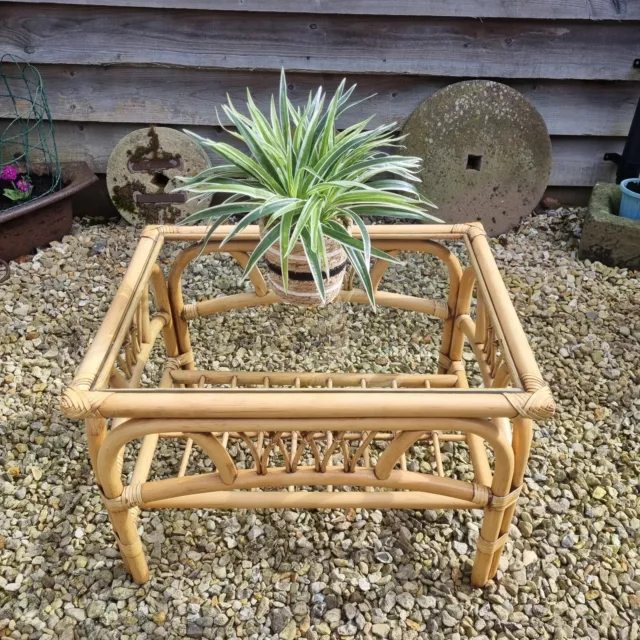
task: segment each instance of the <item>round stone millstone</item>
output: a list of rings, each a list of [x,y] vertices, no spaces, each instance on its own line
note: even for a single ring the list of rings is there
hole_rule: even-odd
[[[150,127],[131,132],[116,145],[109,158],[106,177],[108,190],[113,203],[124,219],[136,227],[151,224],[172,224],[205,207],[211,199],[186,201],[187,194],[170,192],[181,183],[175,179],[179,176],[194,176],[210,166],[210,160],[203,148],[186,134],[167,127]]]
[[[550,174],[552,157],[550,141],[546,126],[540,114],[518,91],[494,81],[473,80],[453,84],[430,96],[409,117],[404,126],[406,154],[420,157],[424,163],[420,176],[423,184],[417,186],[422,194],[439,207],[434,213],[448,223],[482,221],[489,235],[499,235],[517,226],[523,217],[532,211],[544,193]]]

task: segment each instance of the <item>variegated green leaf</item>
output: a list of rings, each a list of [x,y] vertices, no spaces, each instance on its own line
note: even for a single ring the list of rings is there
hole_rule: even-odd
[[[402,155],[393,149],[401,147],[404,136],[398,134],[394,123],[369,128],[370,118],[339,131],[339,117],[357,102],[352,101],[355,85],[347,88],[342,80],[329,102],[321,88],[310,94],[303,104],[293,105],[289,99],[284,69],[281,74],[277,100],[272,97],[268,113],[261,113],[248,91],[246,109],[241,113],[229,98],[223,109],[234,130],[225,131],[246,145],[246,150],[191,134],[206,148],[224,159],[227,164],[205,170],[196,176],[182,179],[177,191],[186,191],[193,201],[214,194],[230,194],[225,202],[189,216],[185,223],[209,220],[215,229],[232,215],[240,214],[242,218],[222,242],[229,242],[250,224],[260,222],[263,228],[262,237],[251,257],[245,273],[249,272],[272,244],[279,242],[284,285],[287,289],[289,256],[298,243],[302,243],[316,285],[324,300],[323,270],[328,270],[326,240],[331,239],[343,246],[361,281],[371,304],[376,303],[368,268],[372,258],[400,262],[395,258],[374,247],[363,216],[402,218],[425,222],[440,221],[424,209],[435,206],[422,195],[414,183],[419,182],[420,159]],[[361,238],[353,238],[344,227],[348,223],[356,225]]]

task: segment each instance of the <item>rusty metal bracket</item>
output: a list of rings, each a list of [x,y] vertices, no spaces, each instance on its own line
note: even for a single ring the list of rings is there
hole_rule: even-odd
[[[153,159],[136,162],[128,162],[128,168],[131,173],[140,172],[155,172],[172,169],[184,170],[184,162],[182,158],[170,158],[166,159]]]
[[[149,194],[136,191],[133,195],[134,202],[137,204],[153,204],[176,203],[185,203],[187,200],[187,195],[185,192],[175,193],[153,193]]]

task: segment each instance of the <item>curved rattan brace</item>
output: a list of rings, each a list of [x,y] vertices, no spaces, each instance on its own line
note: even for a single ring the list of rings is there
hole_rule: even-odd
[[[493,511],[503,511],[513,504],[517,502],[522,488],[522,484],[514,489],[508,494],[504,496],[499,496],[493,495],[490,500],[489,509]]]
[[[332,436],[332,441],[329,447],[328,447],[322,460],[320,471],[325,473],[328,465],[337,449],[341,447],[344,440],[345,432],[340,432],[331,432]]]
[[[351,458],[349,466],[349,472],[354,473],[357,467],[358,462],[365,452],[376,435],[376,431],[366,432],[363,431],[361,437],[361,444]]]
[[[307,442],[310,448],[314,458],[314,463],[316,472],[321,472],[322,462],[319,449],[316,442],[314,432],[308,432],[302,434],[303,439]]]
[[[509,536],[509,532],[506,532],[495,540],[496,541],[490,542],[486,541],[482,536],[478,536],[477,547],[478,552],[487,554],[492,555],[498,550],[502,548],[506,542]]]
[[[189,437],[204,451],[214,464],[219,475],[223,482],[228,485],[232,485],[238,474],[238,472],[234,462],[227,450],[220,441],[214,434],[198,433],[188,433]],[[260,466],[261,470],[264,467]]]
[[[240,432],[239,435],[249,450],[253,458],[254,462],[255,471],[260,475],[264,475],[266,471],[262,466],[261,456],[252,439],[244,432]]]

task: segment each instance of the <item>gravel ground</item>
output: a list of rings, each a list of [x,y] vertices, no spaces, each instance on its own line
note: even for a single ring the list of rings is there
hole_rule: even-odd
[[[0,290],[0,637],[23,638],[341,638],[605,638],[625,640],[639,638],[640,581],[639,536],[640,292],[638,274],[576,260],[581,212],[557,211],[531,218],[515,233],[494,243],[494,249],[541,366],[558,399],[558,415],[537,429],[525,488],[497,579],[482,590],[470,587],[469,577],[479,518],[476,513],[375,511],[181,511],[144,513],[141,522],[150,559],[151,581],[139,588],[125,574],[91,474],[82,426],[60,416],[58,398],[102,318],[137,240],[135,232],[125,226],[76,224],[73,236],[14,268],[13,276]],[[316,313],[280,308],[236,312],[224,320],[196,321],[193,330],[197,361],[211,367],[374,371],[433,370],[438,334],[433,323],[409,313],[337,306]],[[238,291],[238,272],[230,261],[206,259],[191,269],[188,299]],[[429,258],[413,258],[396,274],[393,287],[441,298],[444,284]],[[161,446],[157,471],[175,470],[175,443]],[[426,448],[416,452],[415,469],[432,469]],[[192,471],[207,465],[196,455]],[[455,455],[445,448],[446,461]]]

